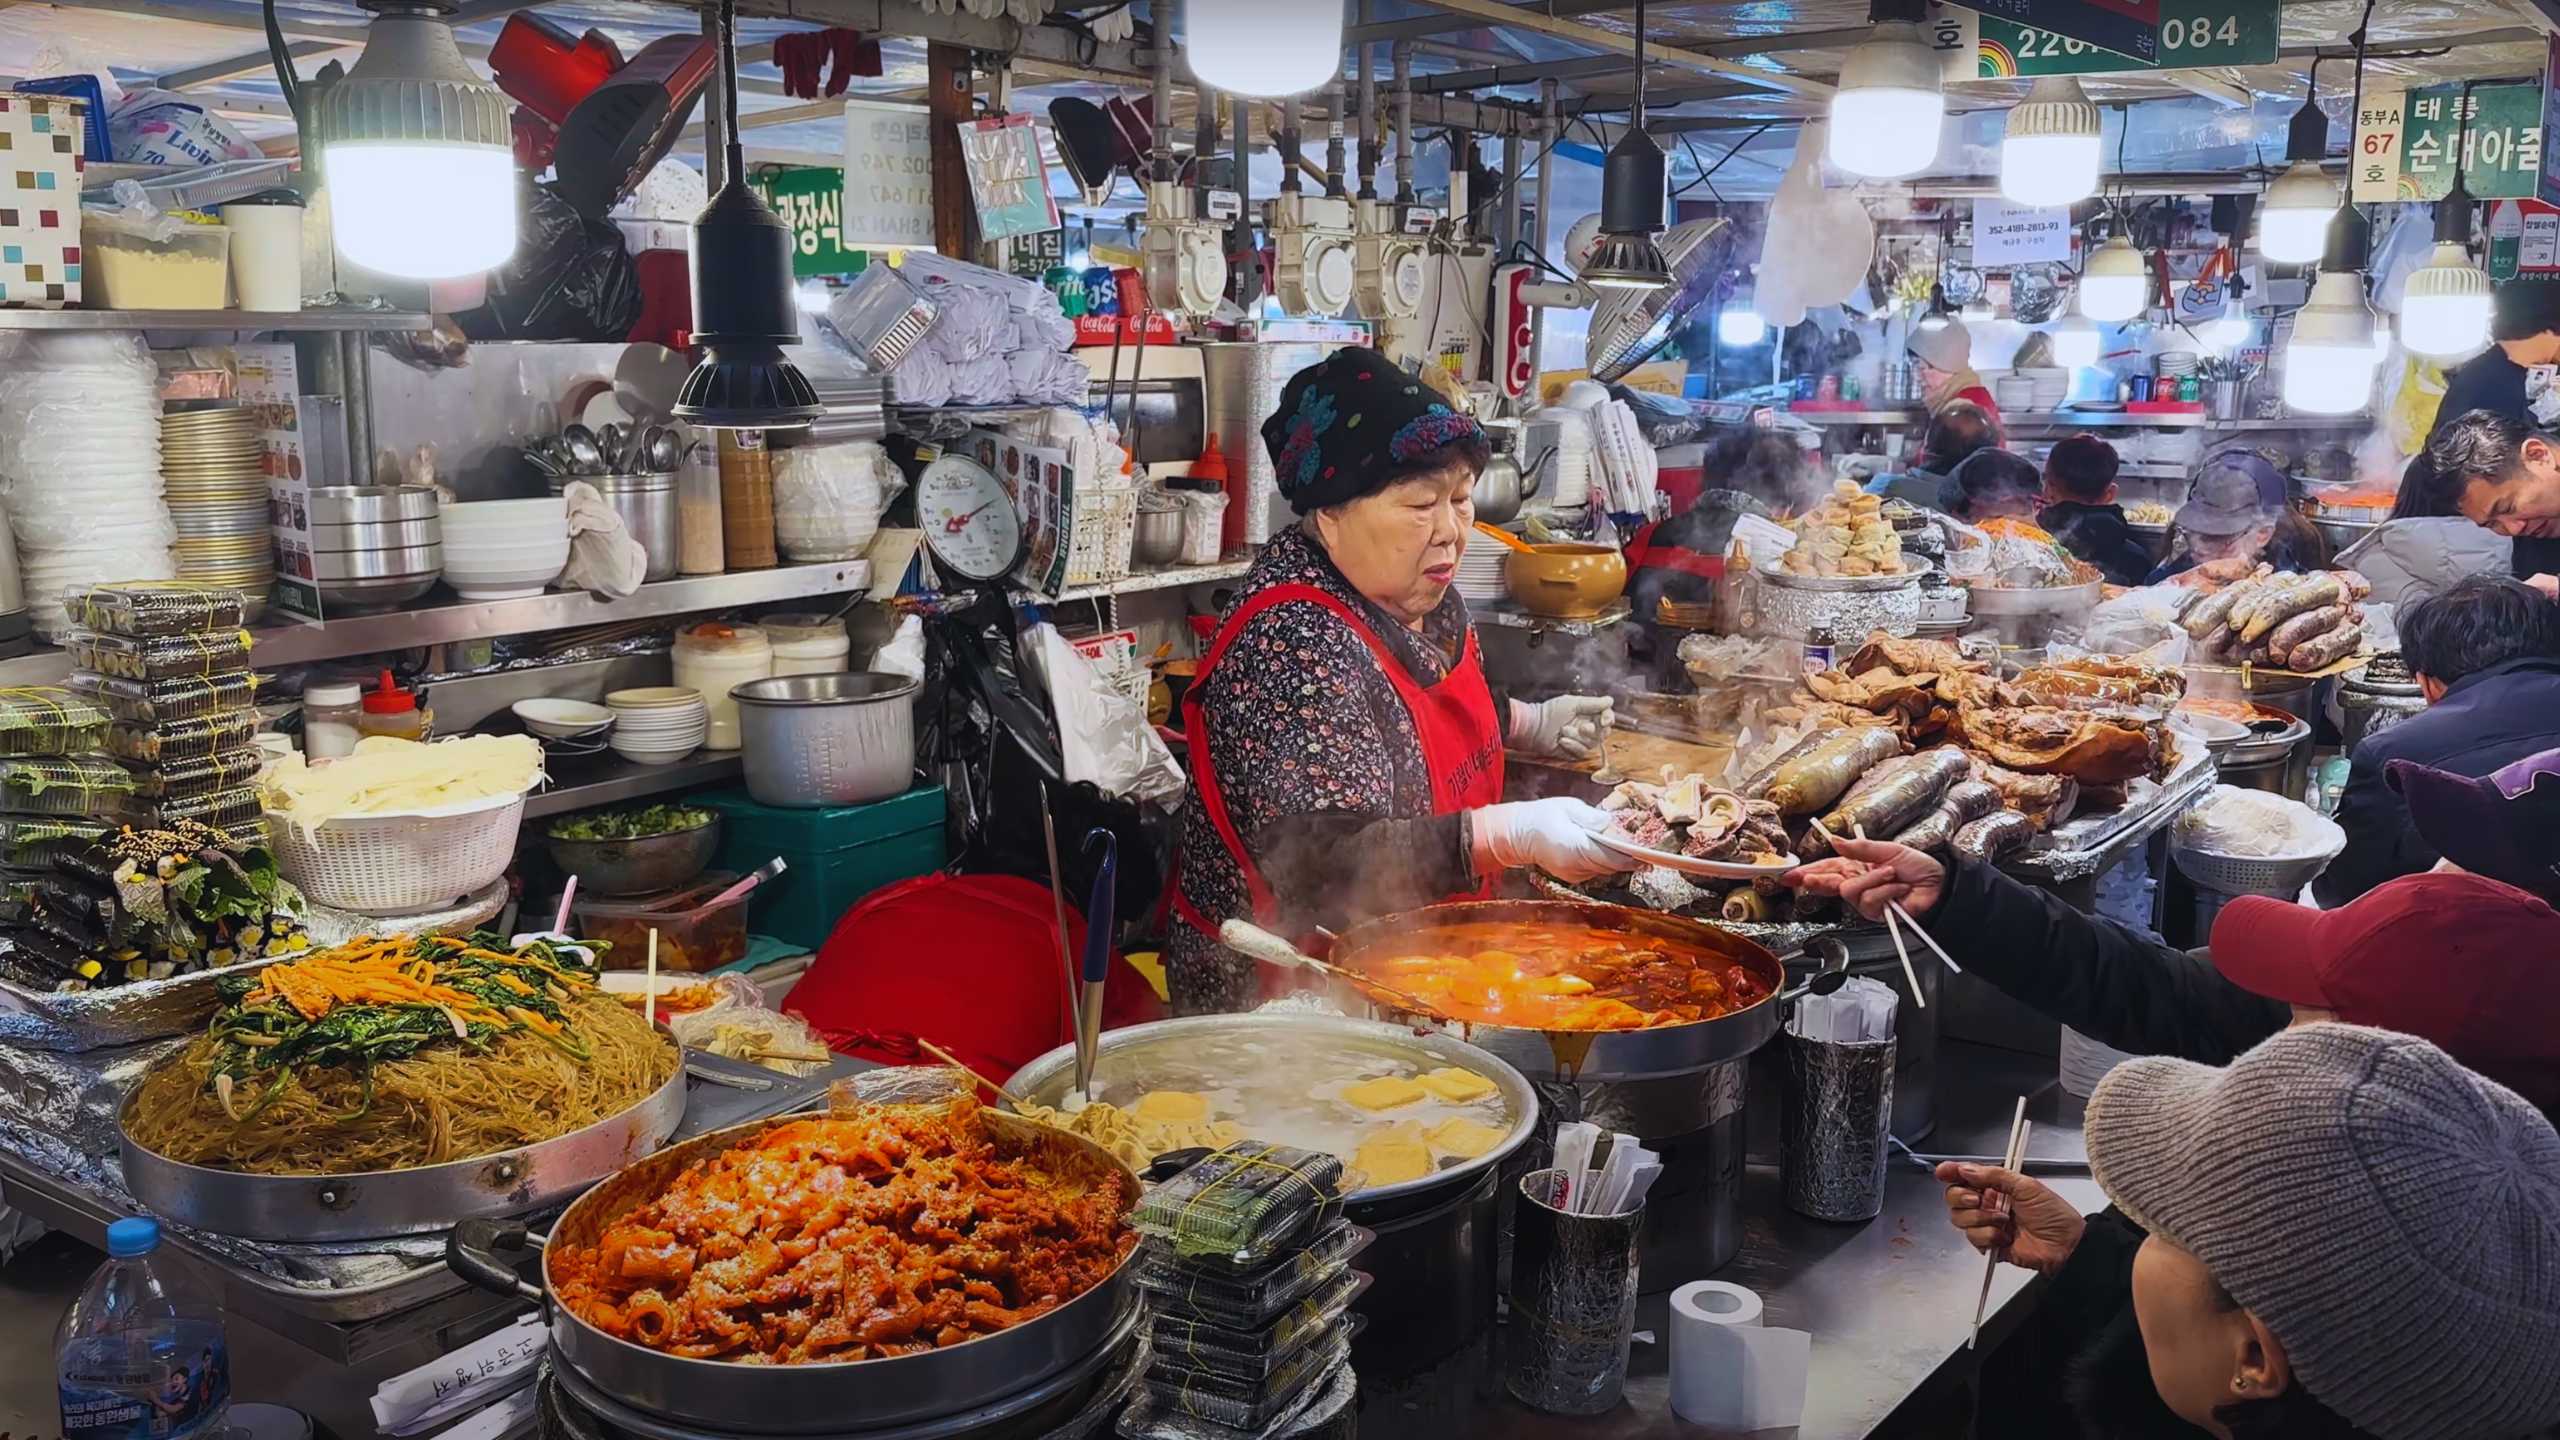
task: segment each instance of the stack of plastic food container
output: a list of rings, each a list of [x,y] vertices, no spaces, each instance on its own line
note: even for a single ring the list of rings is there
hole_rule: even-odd
[[[1244,1141],[1217,1152],[1150,1192],[1130,1218],[1147,1240],[1133,1263],[1151,1309],[1151,1357],[1138,1394],[1118,1421],[1127,1440],[1265,1440],[1324,1435],[1349,1422],[1357,1387],[1348,1359],[1357,1321],[1348,1311],[1370,1282],[1349,1264],[1375,1237],[1342,1217],[1342,1161],[1330,1155]]]
[[[76,628],[66,645],[77,667],[70,684],[110,716],[104,747],[120,766],[124,784],[118,814],[125,823],[155,827],[186,818],[247,840],[260,834],[260,805],[253,783],[261,761],[254,743],[256,678],[250,667],[251,638],[242,627],[244,598],[237,590],[182,581],[93,586],[68,597]]]
[[[113,826],[91,814],[112,810],[130,777],[99,753],[110,729],[107,713],[84,698],[60,686],[0,689],[0,812],[0,854],[0,898],[22,900],[49,869],[54,855],[64,847],[77,848],[110,832]]]

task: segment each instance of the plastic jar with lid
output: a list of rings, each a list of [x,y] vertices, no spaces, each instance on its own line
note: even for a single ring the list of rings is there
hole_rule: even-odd
[[[304,755],[311,760],[341,757],[352,752],[360,736],[362,686],[351,681],[307,684],[302,695],[302,726]]]
[[[850,638],[843,620],[805,613],[768,615],[759,622],[769,642],[773,658],[773,676],[844,673],[850,670]]]
[[[775,657],[764,630],[758,626],[708,622],[678,631],[673,646],[674,684],[699,690],[708,708],[708,729],[703,748],[714,750],[736,750],[742,742],[737,706],[729,694],[735,685],[772,676]]]
[[[355,724],[360,738],[378,736],[417,741],[428,740],[432,729],[432,711],[419,702],[416,692],[398,686],[387,669],[380,673],[379,688],[363,694]]]

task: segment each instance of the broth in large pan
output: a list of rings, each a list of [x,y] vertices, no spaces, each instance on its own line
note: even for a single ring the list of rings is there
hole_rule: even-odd
[[[1756,1005],[1770,994],[1769,980],[1729,957],[1699,951],[1664,936],[1571,923],[1469,920],[1417,929],[1408,936],[1376,941],[1354,962],[1358,970],[1459,1022],[1547,1031],[1633,1030],[1716,1019]]]

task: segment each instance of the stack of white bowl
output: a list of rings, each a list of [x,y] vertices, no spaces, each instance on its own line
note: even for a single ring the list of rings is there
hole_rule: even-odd
[[[262,438],[253,412],[237,405],[164,413],[161,428],[166,499],[177,532],[176,551],[179,578],[241,591],[251,621],[262,615],[276,574]]]
[[[1511,548],[1478,530],[1469,534],[1454,583],[1460,594],[1473,603],[1503,600],[1508,594],[1505,579],[1505,559]]]
[[[2033,389],[2030,408],[2036,411],[2049,411],[2064,407],[2071,390],[2072,370],[2061,367],[2032,367],[2019,370],[2014,373],[2031,378]]]
[[[605,695],[605,707],[614,714],[608,744],[615,754],[640,764],[668,764],[682,759],[701,746],[709,731],[708,706],[701,692],[693,687],[665,686],[616,691]]]
[[[170,546],[177,536],[162,495],[158,371],[138,332],[58,332],[31,334],[0,382],[0,465],[7,469],[7,504],[33,624],[44,640],[59,641],[72,624],[61,597],[70,589],[117,581],[169,579],[178,574]]]
[[[2177,398],[2177,382],[2198,372],[2200,360],[2199,353],[2194,351],[2162,351],[2155,357],[2155,372],[2162,386],[2155,388],[2154,399],[2172,400]],[[2159,393],[2163,387],[2170,393]]]
[[[445,582],[465,599],[486,600],[521,598],[540,594],[565,570],[570,551],[565,500],[557,496],[534,499],[483,501],[445,505],[440,512]]]
[[[1994,399],[2002,411],[2007,414],[2022,413],[2036,408],[2037,383],[2032,373],[2013,371],[2000,375],[1992,384]]]
[[[1557,451],[1550,471],[1532,505],[1551,512],[1569,512],[1587,507],[1596,459],[1596,444],[1589,415],[1583,410],[1560,406],[1541,408],[1530,417],[1535,420],[1553,420],[1558,425]]]

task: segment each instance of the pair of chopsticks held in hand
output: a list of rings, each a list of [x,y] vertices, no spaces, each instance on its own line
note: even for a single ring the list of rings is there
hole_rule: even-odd
[[[1964,969],[1897,900],[1888,900],[1885,917],[1887,926],[1916,1006],[1925,1010],[1926,1004],[1901,928],[1906,925],[1953,973],[1962,974]],[[1812,820],[1813,827],[1837,853],[1841,840],[1817,817]],[[1870,841],[1862,825],[1853,827],[1855,838],[1861,842]]]

